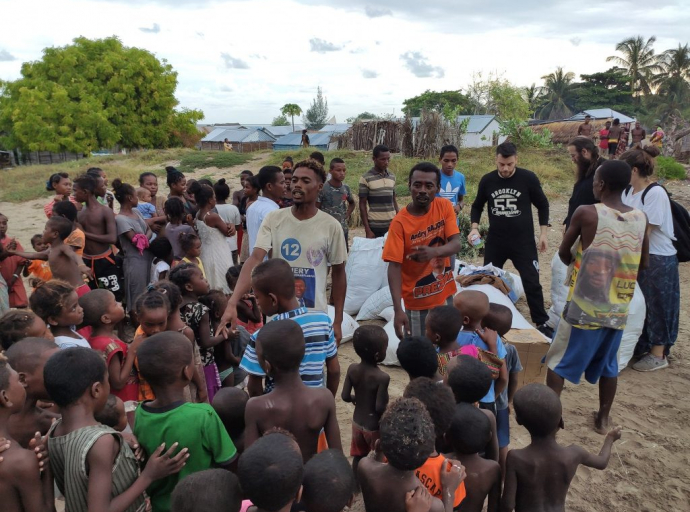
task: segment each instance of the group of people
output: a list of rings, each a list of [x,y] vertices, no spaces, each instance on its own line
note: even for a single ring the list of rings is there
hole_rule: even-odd
[[[565,263],[573,263],[569,301],[547,357],[548,385],[532,384],[516,391],[520,360],[509,342],[513,314],[478,291],[457,291],[452,260],[462,244],[458,221],[466,196],[465,177],[456,170],[459,152],[453,145],[442,148],[438,165],[424,161],[411,168],[407,182],[412,202],[400,208],[387,146],[373,148],[373,168],[359,178],[359,206],[366,237],[385,237],[383,252],[394,308],[399,362],[411,379],[402,397],[389,403],[389,376],[378,367],[385,357],[389,338],[381,327],[366,324],[355,331],[352,344],[361,361],[348,367],[339,398],[354,405],[350,466],[343,452],[336,406],[341,374],[338,352],[347,282],[348,222],[356,204],[345,181],[346,162],[333,158],[327,176],[323,154],[315,152],[306,160],[241,172],[243,189],[232,194],[225,181],[188,180],[177,169],[167,168],[168,199],[160,197],[156,175],[143,173],[137,188],[113,179],[111,198],[104,171],[95,168],[71,182],[66,174],[53,175],[49,182],[57,196],[44,209],[49,221],[29,254],[8,233],[8,219],[0,214],[0,269],[12,292],[8,297],[13,309],[0,318],[0,452],[0,501],[7,510],[54,510],[53,481],[70,511],[138,510],[149,502],[154,512],[211,510],[336,512],[344,509],[360,491],[367,511],[482,511],[563,509],[569,485],[579,464],[604,469],[620,432],[608,419],[618,372],[616,354],[639,269],[652,270],[652,236],[668,236],[666,218],[645,216],[636,204],[654,168],[650,155],[636,148],[621,160],[600,161],[592,139],[582,138],[569,148],[579,171],[559,253]],[[549,336],[538,272],[538,251],[546,251],[550,207],[535,173],[518,167],[516,146],[505,142],[496,148],[496,170],[481,178],[472,208],[468,244],[476,239],[483,208],[488,204],[489,228],[485,243],[485,261],[501,267],[509,258],[521,273],[533,322]],[[576,383],[582,375],[601,386],[602,400],[595,427],[607,435],[599,455],[555,442],[562,423],[559,395],[565,378]],[[664,360],[672,344],[658,332],[661,324],[672,330],[671,317],[651,318],[642,345],[651,345],[648,356]],[[526,449],[510,450],[509,403],[533,440]],[[671,256],[661,255],[647,285],[671,287]],[[28,300],[19,274],[28,261],[37,263]],[[663,204],[660,187],[651,187],[641,207]],[[136,329],[132,340],[123,340],[126,316]],[[535,240],[531,206],[536,206],[541,231]]]
[[[613,121],[606,121],[604,127],[597,132],[599,142],[598,146],[601,157],[618,158],[627,150],[636,146],[642,146],[643,142],[647,140],[647,133],[639,121],[635,121],[633,129],[629,128],[631,123],[621,123],[619,118],[614,118]],[[595,133],[591,115],[586,115],[583,123],[578,126],[577,135],[580,136],[594,139]],[[661,150],[665,134],[660,125],[656,129],[648,139],[648,143],[655,146]]]

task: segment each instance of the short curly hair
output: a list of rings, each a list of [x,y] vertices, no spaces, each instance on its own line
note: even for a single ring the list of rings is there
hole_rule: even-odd
[[[55,318],[60,315],[68,298],[76,289],[66,282],[59,280],[50,280],[37,286],[29,300],[31,310],[38,316],[46,322],[51,318]]]
[[[11,310],[4,314],[0,319],[0,342],[3,350],[7,350],[15,343],[25,338],[27,332],[38,316],[31,311],[21,310]]]
[[[380,445],[383,452],[392,467],[405,471],[411,471],[421,467],[435,449],[434,426],[430,416],[422,402],[415,398],[400,398],[391,404],[381,418],[380,423]]]
[[[421,377],[411,381],[405,389],[403,396],[406,398],[415,398],[423,403],[431,418],[434,425],[436,438],[439,439],[445,434],[449,427],[453,418],[455,403],[453,393],[449,387],[435,382],[431,379],[425,377]]]
[[[316,176],[320,179],[322,183],[325,183],[327,175],[324,169],[323,165],[316,160],[309,158],[310,159],[303,160],[297,163],[293,168],[295,173],[298,168],[307,168],[312,170]]]

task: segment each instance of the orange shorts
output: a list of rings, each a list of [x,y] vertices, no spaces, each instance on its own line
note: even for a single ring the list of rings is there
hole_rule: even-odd
[[[369,431],[360,426],[353,421],[352,424],[352,438],[351,442],[350,455],[356,457],[366,457],[370,452],[375,450],[375,443],[380,437],[379,431]]]

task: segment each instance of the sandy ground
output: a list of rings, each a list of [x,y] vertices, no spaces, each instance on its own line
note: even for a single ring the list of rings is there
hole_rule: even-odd
[[[620,376],[617,396],[612,411],[612,419],[623,428],[623,438],[617,443],[608,468],[603,472],[580,467],[571,487],[566,508],[570,511],[585,512],[611,510],[652,512],[690,510],[690,429],[690,406],[686,396],[690,385],[690,322],[688,318],[690,290],[690,264],[681,264],[681,322],[678,341],[670,359],[671,367],[658,372],[640,373],[627,368]],[[567,384],[562,397],[566,429],[558,435],[562,444],[576,443],[593,452],[598,452],[604,439],[593,431],[592,411],[597,409],[598,397],[597,388],[586,383],[576,386]],[[9,217],[9,234],[16,237],[28,250],[30,236],[41,232],[46,219],[42,210],[46,199],[19,204],[0,203],[0,211]],[[566,205],[563,200],[552,205],[553,228],[549,230],[549,250],[540,256],[541,276],[546,305],[550,305],[550,261],[561,239],[560,221],[565,217]],[[246,168],[257,172],[268,156],[263,156],[233,169],[204,169],[187,177],[211,175],[215,178],[225,177],[234,187],[239,185],[239,171]],[[348,454],[351,436],[350,425],[353,407],[337,398],[337,411],[344,448]],[[392,376],[389,391],[391,399],[401,396],[408,379],[400,368],[383,368]],[[690,208],[690,182],[670,184],[674,198]],[[529,443],[529,437],[523,428],[511,422],[511,442],[513,447],[523,447]],[[349,365],[358,359],[349,342],[339,349],[343,378]],[[525,300],[517,304],[522,313],[529,318]],[[362,510],[361,501],[354,505],[354,510]],[[355,228],[354,237],[363,234]],[[161,191],[167,190],[161,181]]]

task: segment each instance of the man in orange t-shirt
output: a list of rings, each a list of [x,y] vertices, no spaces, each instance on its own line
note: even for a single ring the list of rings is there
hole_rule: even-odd
[[[395,311],[394,324],[397,336],[401,339],[406,335],[424,336],[426,315],[434,307],[448,303],[457,291],[452,270],[449,266],[449,256],[457,253],[462,248],[453,205],[446,199],[436,196],[440,186],[440,171],[434,164],[423,162],[413,166],[408,179],[408,186],[411,193],[412,202],[400,210],[391,222],[383,253],[383,260],[389,263],[388,280]],[[404,302],[405,312],[401,306],[401,297]]]

